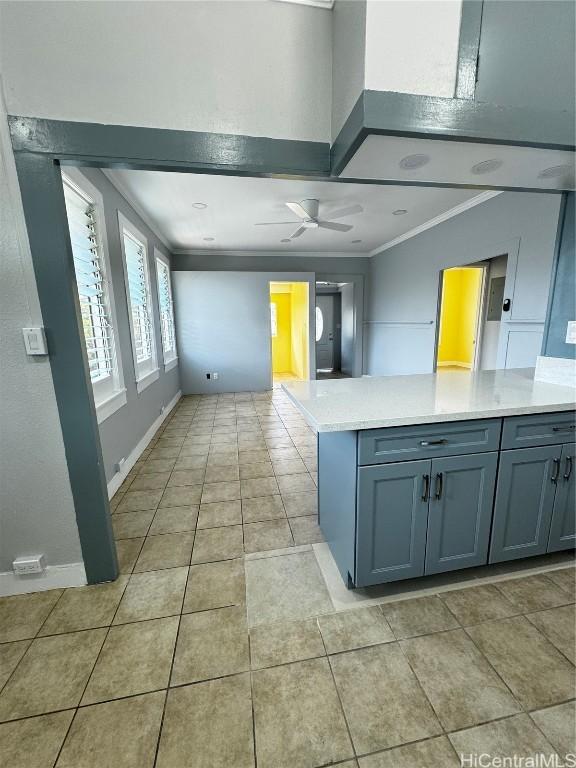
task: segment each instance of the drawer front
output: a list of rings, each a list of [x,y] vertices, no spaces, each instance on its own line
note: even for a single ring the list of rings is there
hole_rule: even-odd
[[[570,411],[569,412],[510,417],[504,419],[502,439],[502,449],[513,449],[525,447],[533,447],[566,443],[574,439],[576,432],[575,412]]]
[[[358,451],[358,464],[368,465],[419,459],[441,457],[499,450],[501,423],[500,419],[489,419],[417,426],[384,428],[359,432]]]

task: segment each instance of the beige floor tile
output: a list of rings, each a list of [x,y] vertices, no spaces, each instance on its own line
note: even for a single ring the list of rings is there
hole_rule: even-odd
[[[327,652],[332,654],[378,644],[390,642],[396,640],[386,620],[378,606],[340,612],[319,617],[318,622]]]
[[[525,617],[515,617],[470,627],[466,630],[523,706],[532,709],[562,702],[574,696],[574,668]]]
[[[458,623],[439,598],[435,596],[411,599],[383,604],[382,609],[396,637],[401,639],[457,628]]]
[[[170,477],[171,472],[167,471],[158,473],[142,474],[136,477],[131,484],[129,488],[132,491],[143,491],[160,489],[164,489]]]
[[[181,448],[178,458],[178,462],[185,458],[196,457],[203,457],[205,464],[208,456],[209,449],[209,445],[186,441]]]
[[[530,614],[526,618],[540,630],[556,648],[562,652],[572,663],[576,663],[576,606],[570,605]]]
[[[231,481],[227,482],[205,483],[203,487],[201,501],[202,504],[240,499],[240,481]]]
[[[461,762],[448,739],[444,735],[416,743],[399,747],[373,755],[360,758],[359,763],[360,768],[461,768]]]
[[[125,591],[114,619],[114,624],[120,624],[175,615],[180,613],[188,572],[188,567],[170,569],[133,574]]]
[[[165,472],[171,472],[176,461],[176,458],[168,459],[154,459],[148,458],[143,464],[139,474],[141,475],[148,474],[153,474]]]
[[[250,560],[245,561],[248,617],[250,626],[280,621],[286,621],[312,617],[325,613],[332,612],[333,608],[327,589],[317,564],[315,556],[312,552],[299,552],[275,557]]]
[[[574,599],[576,598],[576,570],[574,567],[571,567],[550,571],[547,575],[551,580],[563,589]]]
[[[60,712],[13,722],[0,724],[0,764],[9,768],[53,768],[57,756],[74,714],[73,709],[64,712]]]
[[[144,537],[116,540],[116,548],[119,570],[120,575],[129,575],[132,571],[139,554],[144,541]]]
[[[242,499],[249,498],[271,496],[279,493],[278,483],[275,477],[264,477],[262,478],[247,479],[240,482]]]
[[[186,684],[243,672],[249,669],[248,634],[244,606],[234,606],[218,609],[187,614],[182,616],[171,681],[172,686]]]
[[[570,602],[570,598],[564,590],[543,574],[539,574],[495,583],[497,587],[506,598],[522,612],[536,611],[559,606]]]
[[[357,753],[370,752],[437,735],[442,731],[441,727],[402,651],[397,643],[391,643],[331,656],[330,661]]]
[[[118,513],[125,512],[133,512],[151,510],[155,509],[158,505],[162,496],[163,490],[161,488],[152,490],[129,491],[125,494],[116,510]]]
[[[106,635],[107,629],[96,629],[69,634],[41,638],[34,640],[0,695],[0,721],[42,714],[57,710],[74,707],[78,704],[88,678]]]
[[[18,641],[0,644],[0,689],[2,688],[14,670],[26,651],[30,644],[31,640]]]
[[[245,586],[244,565],[242,559],[234,559],[191,566],[188,579],[183,609],[184,613],[207,610],[232,605],[245,604]]]
[[[299,459],[300,457],[290,438],[280,439],[274,438],[267,440],[269,447],[270,458],[274,462]]]
[[[184,531],[194,531],[197,523],[199,509],[199,505],[188,505],[190,506],[158,508],[155,515],[149,530],[149,535],[156,535],[172,533],[178,533]]]
[[[486,660],[463,630],[454,630],[402,641],[401,646],[442,724],[446,730],[455,730],[516,713],[521,709],[506,687],[494,672]]]
[[[141,538],[147,535],[149,528],[154,516],[154,510],[140,511],[120,513],[115,513],[112,517],[112,524],[115,540],[135,538]]]
[[[487,584],[479,586],[444,592],[438,595],[444,604],[463,626],[476,624],[486,621],[508,617],[519,613],[519,609],[511,603],[507,599],[495,586]]]
[[[241,501],[239,500],[215,502],[201,505],[198,521],[198,528],[200,529],[238,525],[242,523]]]
[[[286,520],[286,515],[283,503],[280,495],[272,495],[250,498],[246,498],[242,499],[242,509],[243,521],[245,524],[255,522],[260,522],[268,520]]]
[[[64,590],[50,590],[48,591],[4,597],[0,598],[0,642],[15,641],[34,637],[55,605],[62,594]]]
[[[197,530],[192,555],[192,564],[196,564],[206,562],[211,562],[236,558],[243,555],[243,540],[242,525]]]
[[[194,756],[194,768],[254,768],[254,756],[252,713],[249,675],[245,674],[169,690],[157,760],[157,768],[191,768],[190,755]]]
[[[270,458],[269,454],[267,450],[240,450],[239,455],[239,462],[241,465],[246,464],[252,464],[265,462],[269,462]]]
[[[315,490],[311,492],[306,492],[282,494],[282,498],[286,511],[287,517],[307,516],[318,513],[318,509],[317,494]]]
[[[315,618],[306,620],[274,624],[251,628],[250,641],[251,663],[253,669],[262,668],[320,657],[325,655],[324,644]]]
[[[107,637],[89,681],[82,699],[82,704],[90,704],[160,689],[167,688],[179,621],[179,617],[159,619],[112,627]]]
[[[567,754],[576,754],[576,701],[566,703],[531,713],[532,719],[541,730],[549,741],[558,752],[561,758],[565,759]]]
[[[235,465],[223,466],[213,466],[207,467],[206,471],[205,482],[210,483],[231,482],[239,480],[239,470],[238,465],[234,464]]]
[[[458,754],[468,758],[472,754],[488,754],[493,762],[506,758],[510,759],[514,757],[525,761],[529,758],[535,759],[537,755],[544,754],[550,756],[554,751],[551,745],[525,714],[519,715],[448,735]]]
[[[58,603],[39,632],[39,636],[66,633],[81,630],[107,626],[111,623],[124,591],[128,582],[128,576],[119,576],[117,581],[98,585],[66,589]]]
[[[289,518],[289,522],[293,537],[296,545],[319,543],[325,540],[318,522],[318,518],[315,514],[310,516],[302,516]]]
[[[181,456],[175,461],[174,470],[180,471],[184,470],[205,469],[207,462],[207,455]]]
[[[188,469],[174,470],[171,474],[170,478],[168,482],[168,487],[184,487],[197,485],[201,485],[204,481],[205,475],[205,471],[202,467],[198,469]]]
[[[171,446],[159,447],[155,446],[150,453],[150,459],[156,460],[177,458],[180,450],[180,446]]]
[[[274,473],[271,462],[267,461],[248,464],[239,464],[239,475],[241,480],[268,477],[274,476]]]
[[[207,467],[216,467],[233,466],[238,465],[238,453],[230,453],[217,453],[208,455]]]
[[[165,695],[163,691],[140,696],[98,704],[78,710],[57,764],[57,768],[110,768],[117,766],[123,768],[152,768],[154,764],[156,746],[162,718]]]
[[[258,671],[252,674],[257,761],[259,768],[299,768],[331,764],[354,756],[342,711],[327,660],[323,659],[315,659]]]
[[[200,503],[201,496],[203,485],[194,485],[191,486],[167,487],[160,502],[160,507],[178,507],[196,505]]]
[[[189,565],[194,541],[194,532],[187,532],[147,536],[134,569],[135,573]]]
[[[287,459],[275,461],[273,462],[273,466],[275,475],[279,476],[296,474],[307,473],[307,469],[300,457],[295,459]]]
[[[269,550],[280,549],[293,546],[294,542],[287,519],[275,520],[245,524],[244,527],[244,548],[247,553]]]
[[[277,478],[278,484],[282,495],[309,491],[316,491],[315,483],[309,473],[303,474],[282,476]]]

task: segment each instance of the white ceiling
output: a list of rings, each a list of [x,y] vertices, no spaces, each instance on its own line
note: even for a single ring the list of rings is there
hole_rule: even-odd
[[[124,194],[150,221],[175,251],[197,250],[208,251],[257,251],[367,254],[459,206],[465,205],[480,194],[478,190],[440,189],[331,182],[225,176],[125,170],[110,170],[105,173]],[[363,205],[363,213],[339,219],[339,223],[354,225],[351,231],[343,233],[320,229],[308,230],[300,237],[288,243],[281,243],[297,229],[297,224],[289,223],[284,226],[255,226],[256,222],[294,222],[296,217],[285,205],[286,201],[300,201],[308,198],[320,199],[320,218],[329,218],[332,211],[355,204]],[[208,206],[200,211],[193,203],[204,203]],[[393,215],[394,210],[407,210],[406,215]]]
[[[368,179],[406,180],[437,183],[450,183],[549,190],[561,190],[574,189],[574,177],[575,157],[574,152],[527,147],[385,136],[368,135],[340,175],[345,178]],[[421,156],[427,162],[418,168],[402,168],[401,160]],[[487,161],[496,161],[494,169],[487,172],[473,172],[472,167]],[[485,170],[487,166],[481,166],[479,170]],[[548,169],[548,174],[540,174]]]

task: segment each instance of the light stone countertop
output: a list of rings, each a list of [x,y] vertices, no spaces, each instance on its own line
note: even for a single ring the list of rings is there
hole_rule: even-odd
[[[291,382],[283,384],[283,388],[311,426],[320,432],[344,431],[519,415],[574,410],[576,406],[576,388],[534,381],[534,368],[470,372],[466,371],[445,371],[435,374],[428,374]]]

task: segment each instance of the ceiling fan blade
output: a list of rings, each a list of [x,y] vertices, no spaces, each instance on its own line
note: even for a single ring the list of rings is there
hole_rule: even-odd
[[[311,218],[311,214],[299,203],[295,202],[286,202],[287,207],[294,213],[302,219],[307,220]]]
[[[280,225],[284,225],[288,224],[292,225],[298,223],[299,225],[300,221],[298,219],[297,221],[293,221],[273,222],[260,222],[253,224],[256,226],[261,226]]]
[[[299,227],[290,237],[290,239],[293,239],[299,237],[306,231],[306,227]]]
[[[352,225],[339,224],[328,221],[318,220],[318,227],[343,232],[347,232],[354,228]]]
[[[362,213],[364,209],[362,206],[357,204],[340,209],[333,212],[333,213],[328,215],[329,220],[333,220],[347,216]]]

